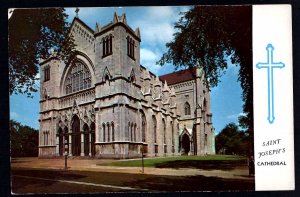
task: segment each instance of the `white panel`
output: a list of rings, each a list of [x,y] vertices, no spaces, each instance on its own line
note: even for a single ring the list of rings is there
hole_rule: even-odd
[[[254,129],[255,151],[255,178],[256,190],[290,190],[294,189],[294,141],[293,116],[293,98],[292,63],[292,32],[291,9],[291,5],[255,5],[253,8],[253,75],[254,97]],[[270,52],[273,52],[273,57],[269,56],[269,60],[273,59],[273,63],[277,63],[281,62],[284,64],[259,64],[259,66],[264,66],[270,68],[257,68],[258,63],[266,63],[268,60],[268,53],[267,48],[268,44]],[[271,71],[270,66],[284,67],[282,68],[273,68],[273,93],[272,90]],[[274,96],[274,121],[272,118],[272,92]],[[271,139],[271,145],[266,145]],[[269,154],[262,156],[262,152]],[[268,81],[268,69],[269,71],[269,84]],[[270,95],[270,100],[268,97],[268,91]],[[270,103],[270,109],[267,107]],[[267,117],[270,112],[270,118]]]

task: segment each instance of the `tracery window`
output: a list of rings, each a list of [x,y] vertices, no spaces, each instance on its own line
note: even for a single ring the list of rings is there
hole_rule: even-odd
[[[187,101],[184,105],[185,115],[190,115],[191,113],[190,105]]]
[[[71,69],[70,69],[68,74],[67,74],[65,87],[66,91],[66,94],[68,94],[82,90],[91,87],[91,75],[86,65],[85,65],[81,62],[78,61],[73,64]]]

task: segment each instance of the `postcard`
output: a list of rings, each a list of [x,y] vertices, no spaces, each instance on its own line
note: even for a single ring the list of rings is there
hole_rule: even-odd
[[[294,145],[292,35],[292,20],[291,5],[247,5],[211,6],[196,5],[192,6],[171,6],[60,8],[12,8],[8,10],[10,110],[11,158],[11,194],[46,194],[128,192],[232,191],[295,190]]]

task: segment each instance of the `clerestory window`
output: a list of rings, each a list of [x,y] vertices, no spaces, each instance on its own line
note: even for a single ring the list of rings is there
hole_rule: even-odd
[[[68,73],[66,79],[65,88],[66,94],[68,94],[82,90],[86,89],[90,87],[91,87],[91,75],[87,66],[81,62],[78,61],[74,63],[73,64]]]

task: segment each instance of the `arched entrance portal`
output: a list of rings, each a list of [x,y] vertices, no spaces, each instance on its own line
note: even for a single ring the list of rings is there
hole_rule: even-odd
[[[189,136],[185,133],[182,137],[182,146],[181,144],[182,150],[182,154],[187,155],[188,155],[188,154],[190,150],[190,141]]]
[[[72,122],[72,155],[75,156],[80,156],[81,149],[81,145],[80,128],[80,121],[78,117],[76,116],[74,116]]]

